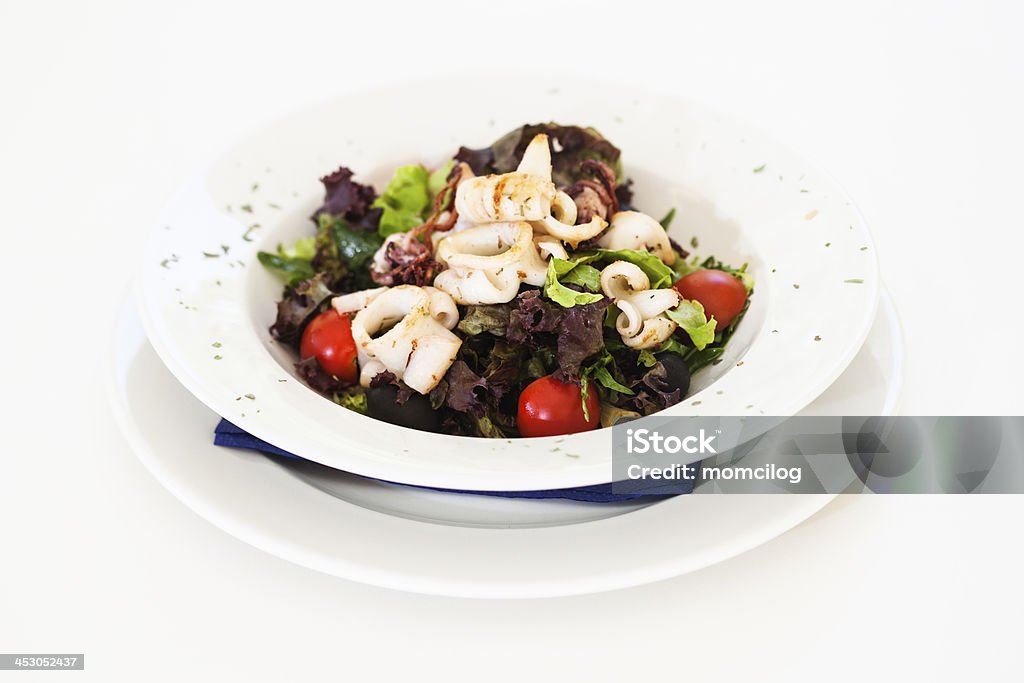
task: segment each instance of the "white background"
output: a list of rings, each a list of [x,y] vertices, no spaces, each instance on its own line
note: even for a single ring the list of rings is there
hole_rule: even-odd
[[[106,405],[100,371],[109,320],[128,283],[148,225],[178,183],[238,136],[296,108],[371,84],[454,71],[489,80],[522,70],[604,77],[677,93],[754,122],[833,174],[858,202],[875,234],[884,278],[903,316],[909,350],[905,414],[1022,414],[1020,295],[1024,188],[1023,12],[1017,3],[671,3],[531,3],[280,3],[18,3],[0,0],[0,229],[5,290],[2,388],[4,437],[0,475],[0,652],[86,652],[89,680],[483,680],[622,679],[657,674],[739,680],[1020,678],[1020,616],[1024,608],[1021,498],[890,497],[843,501],[763,548],[693,575],[627,591],[565,599],[500,603],[422,597],[359,586],[293,566],[235,541],[186,510],[149,476],[123,442]],[[472,87],[386,114],[398,124],[422,107],[457,107]],[[9,674],[10,678],[67,680],[84,674]]]

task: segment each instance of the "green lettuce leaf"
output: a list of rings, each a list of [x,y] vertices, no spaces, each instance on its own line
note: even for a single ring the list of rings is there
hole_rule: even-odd
[[[385,237],[395,233],[404,232],[423,224],[424,214],[429,208],[431,203],[431,194],[428,186],[430,179],[427,169],[421,165],[401,166],[396,170],[392,179],[381,195],[373,202],[372,207],[383,209],[378,229],[380,236]]]
[[[343,219],[324,213],[318,218],[318,233],[316,239],[316,254],[312,262],[314,270],[318,273],[323,273],[331,287],[337,291],[354,291],[376,286],[369,274],[368,264],[383,241],[380,236],[373,232],[352,229]]]
[[[627,395],[634,395],[633,391],[616,379],[612,371],[618,372],[614,358],[606,347],[596,358],[583,366],[580,373],[582,378],[589,378],[601,385],[606,389]]]
[[[571,284],[579,286],[591,292],[599,292],[601,288],[600,283],[600,271],[595,267],[585,264],[578,264],[563,275],[559,276],[559,281],[566,285]]]
[[[701,350],[691,349],[684,359],[689,367],[691,374],[704,367],[715,362],[725,351],[725,346],[708,346]]]
[[[564,260],[553,257],[549,262],[544,288],[544,295],[564,308],[571,308],[578,305],[583,305],[598,302],[604,297],[600,294],[575,291],[562,284],[561,280],[581,265],[577,262]],[[593,276],[584,274],[580,279],[587,279]],[[597,271],[592,266],[591,270]]]
[[[257,256],[261,264],[285,280],[287,285],[293,286],[314,276],[315,272],[311,262],[315,253],[315,237],[307,237],[299,239],[289,250],[279,243],[276,253],[266,252],[259,252]]]
[[[627,387],[615,380],[609,370],[602,366],[595,369],[593,375],[593,379],[606,388],[617,392],[633,396],[634,392]]]
[[[708,345],[715,341],[715,328],[717,323],[713,316],[709,321],[702,305],[696,300],[691,301],[683,299],[677,307],[666,311],[666,315],[678,324],[688,335],[698,351],[702,350]]]
[[[689,262],[684,259],[680,253],[676,252],[676,258],[671,268],[673,272],[673,281],[677,282],[687,275],[701,268],[697,263],[697,257],[693,257]]]
[[[696,350],[692,348],[685,346],[673,337],[669,337],[656,349],[655,353],[663,353],[667,352],[682,356],[685,358],[692,354]]]
[[[674,281],[674,274],[673,270],[653,254],[644,251],[632,250],[618,250],[596,249],[575,255],[573,261],[578,264],[599,261],[607,263],[620,260],[628,262],[638,266],[646,274],[650,281],[652,289],[666,288],[672,285]]]
[[[427,185],[429,194],[432,200],[446,186],[448,176],[453,168],[455,163],[454,158],[447,163],[438,168],[433,172],[429,176]]]
[[[350,410],[363,414],[367,414],[367,402],[365,390],[362,386],[355,386],[347,387],[335,393],[332,398],[334,402]]]
[[[637,361],[638,365],[649,368],[654,366],[657,362],[655,355],[649,349],[641,349],[638,353]]]

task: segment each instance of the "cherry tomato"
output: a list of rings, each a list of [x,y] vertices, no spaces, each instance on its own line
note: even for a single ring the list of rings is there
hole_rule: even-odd
[[[714,317],[717,322],[715,331],[720,331],[729,325],[743,309],[747,299],[747,292],[742,282],[737,278],[721,270],[709,269],[702,269],[686,275],[673,286],[684,298],[697,301],[702,304],[708,318]]]
[[[552,436],[586,431],[596,428],[600,422],[600,401],[595,387],[591,386],[587,398],[587,417],[584,416],[582,396],[580,387],[562,382],[549,375],[536,380],[527,386],[520,395],[518,407],[518,425],[521,435],[525,437]]]
[[[315,356],[323,369],[344,383],[353,384],[357,381],[358,371],[356,348],[351,329],[351,321],[348,317],[340,315],[337,311],[330,309],[316,316],[307,326],[303,333],[300,346],[300,354],[303,360]]]

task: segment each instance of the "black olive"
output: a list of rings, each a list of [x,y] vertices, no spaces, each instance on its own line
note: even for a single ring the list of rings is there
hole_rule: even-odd
[[[677,388],[680,390],[680,398],[686,397],[690,384],[690,374],[689,369],[685,361],[679,355],[671,353],[664,353],[656,356],[657,360],[665,367],[667,374],[667,378],[668,390],[671,391]]]
[[[383,384],[377,387],[370,387],[366,392],[368,416],[397,425],[424,431],[437,432],[440,427],[440,417],[437,411],[433,410],[427,397],[415,393],[401,406],[397,402],[398,387],[393,384]]]

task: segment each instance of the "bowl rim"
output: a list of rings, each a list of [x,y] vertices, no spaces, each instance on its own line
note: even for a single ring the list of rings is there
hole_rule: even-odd
[[[591,449],[600,445],[602,432],[608,435],[604,442],[610,446],[611,430],[600,430],[583,434],[526,439],[491,439],[430,434],[374,420],[372,434],[358,438],[346,437],[345,444],[352,449],[370,448],[370,454],[344,452],[322,439],[317,443],[302,443],[299,449],[287,445],[298,443],[279,427],[263,419],[239,425],[261,438],[289,450],[298,450],[303,457],[355,473],[386,480],[437,487],[500,491],[567,487],[607,482],[610,474],[610,457],[596,457]],[[808,174],[820,179],[844,202],[851,213],[858,237],[868,246],[865,294],[868,302],[852,327],[855,331],[825,371],[816,376],[814,384],[775,402],[776,414],[795,414],[819,395],[841,374],[860,350],[877,312],[880,285],[875,244],[863,215],[835,179],[786,149],[754,127],[730,117],[728,123],[767,141],[769,145],[798,160]],[[386,457],[391,451],[379,447],[379,441],[409,445],[435,453],[434,446],[470,452],[491,450],[517,458],[525,453],[567,451],[579,441],[584,454],[571,463],[561,462],[557,467],[535,470],[480,469],[469,465],[463,455],[455,468],[446,468],[433,461],[410,467],[409,458]],[[152,259],[146,257],[140,265],[135,294],[146,333],[162,361],[189,391],[217,413],[224,415],[224,401],[213,398],[208,387],[167,339],[150,300]],[[203,191],[208,169],[195,174],[169,204],[168,211],[184,197]],[[695,414],[687,409],[707,388],[659,414],[666,415]],[[721,117],[704,106],[675,96],[667,98],[701,113]],[[292,118],[322,106],[366,94],[365,90],[335,98],[284,118]],[[770,333],[765,324],[751,342],[747,352],[754,349]],[[226,149],[237,148],[266,133],[268,125]],[[160,226],[168,222],[164,217],[155,225],[145,251],[149,255],[153,236],[161,234]],[[757,283],[768,307],[773,306],[773,298],[761,283]],[[298,388],[320,400],[327,400],[300,382]],[[399,84],[391,84],[369,89],[375,91],[405,87]],[[363,421],[362,427],[369,428],[365,415],[343,415]],[[338,406],[329,405],[332,410],[345,411]],[[250,275],[243,275],[240,280],[247,281]]]

